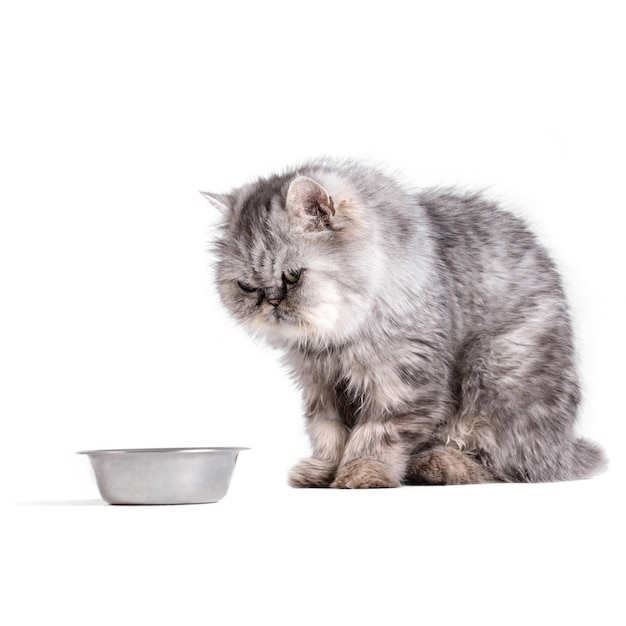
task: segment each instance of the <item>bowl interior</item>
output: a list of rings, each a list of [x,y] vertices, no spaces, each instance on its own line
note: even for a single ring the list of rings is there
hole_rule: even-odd
[[[116,449],[89,450],[76,452],[79,454],[94,455],[101,454],[137,453],[174,453],[197,452],[224,451],[229,451],[236,452],[250,449],[246,447],[221,447],[181,447],[159,448],[138,448]]]

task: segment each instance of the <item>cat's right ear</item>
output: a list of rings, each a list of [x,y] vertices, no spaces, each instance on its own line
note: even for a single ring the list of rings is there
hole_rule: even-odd
[[[221,212],[222,214],[227,215],[232,210],[233,200],[232,196],[229,194],[219,194],[208,192],[200,191],[201,195],[213,206]]]

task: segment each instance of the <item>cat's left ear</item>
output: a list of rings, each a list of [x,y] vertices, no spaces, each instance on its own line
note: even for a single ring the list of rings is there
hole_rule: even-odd
[[[300,220],[305,230],[312,231],[331,229],[333,219],[335,215],[335,208],[332,198],[320,184],[305,176],[298,176],[291,183],[288,189],[286,199],[286,207],[289,212]]]
[[[201,195],[223,214],[227,214],[231,211],[233,203],[233,197],[229,194],[219,194],[208,192],[200,191]]]

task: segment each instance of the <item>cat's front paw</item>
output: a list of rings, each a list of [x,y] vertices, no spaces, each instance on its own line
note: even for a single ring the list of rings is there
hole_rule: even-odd
[[[361,458],[352,461],[339,468],[334,482],[330,485],[332,488],[355,489],[382,488],[394,488],[400,486],[400,482],[393,473],[390,466],[370,458]]]
[[[329,487],[335,476],[336,464],[331,462],[313,458],[309,458],[301,461],[294,466],[290,472],[288,481],[291,486],[297,488]]]

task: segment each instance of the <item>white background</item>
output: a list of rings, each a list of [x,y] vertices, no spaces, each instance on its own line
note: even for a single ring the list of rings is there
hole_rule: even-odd
[[[3,623],[333,624],[379,623],[478,624],[623,624],[624,546],[624,252],[624,23],[618,2],[209,2],[127,2],[4,2],[0,11],[1,116],[0,121],[0,413],[2,428],[2,523]],[[604,445],[611,459],[610,471],[595,480],[551,485],[498,485],[357,492],[292,490],[286,484],[287,469],[308,451],[299,400],[271,351],[251,341],[227,319],[216,299],[208,250],[216,217],[197,190],[225,191],[256,176],[320,154],[368,158],[400,172],[414,185],[454,184],[487,190],[531,222],[561,267],[574,314],[584,389],[580,431]],[[101,506],[87,460],[73,453],[84,448],[243,444],[253,449],[241,454],[228,497],[216,505],[144,508]]]

